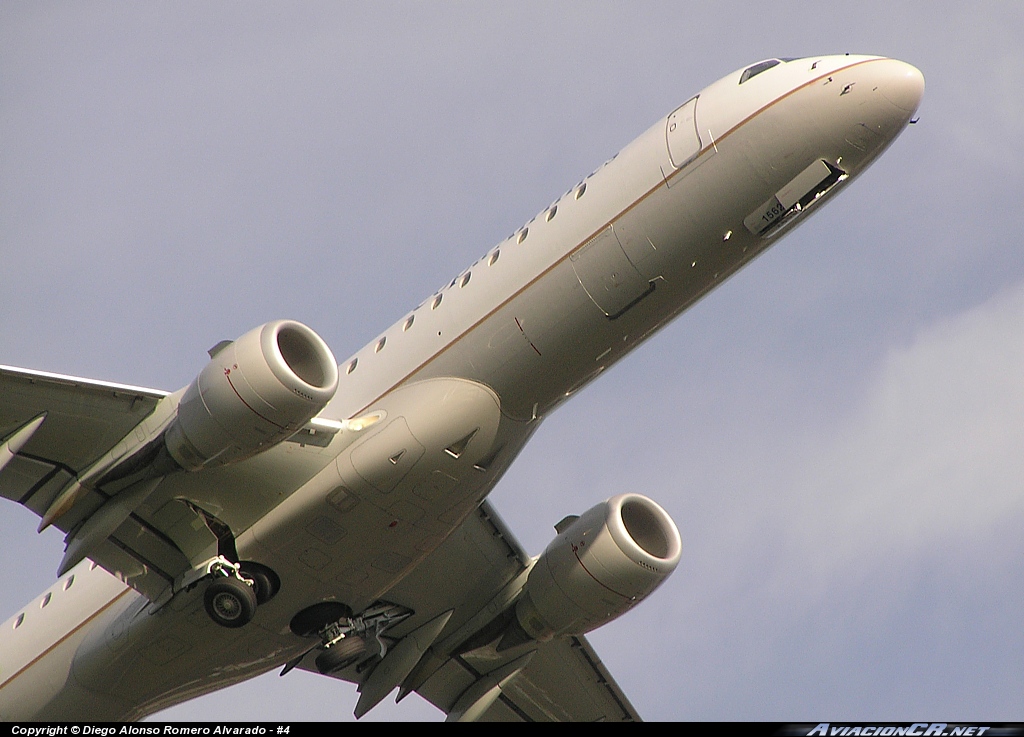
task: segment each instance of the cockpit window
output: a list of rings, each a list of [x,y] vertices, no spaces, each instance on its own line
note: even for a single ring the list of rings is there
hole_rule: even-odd
[[[779,59],[770,59],[758,63],[746,69],[742,74],[738,84],[742,84],[750,79],[763,72],[781,63]]]

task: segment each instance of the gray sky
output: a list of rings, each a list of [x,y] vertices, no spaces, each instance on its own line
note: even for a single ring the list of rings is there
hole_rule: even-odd
[[[208,347],[270,319],[301,319],[323,335],[340,359],[354,351],[670,110],[715,79],[761,58],[849,52],[885,54],[918,65],[928,81],[920,121],[842,196],[554,414],[490,498],[532,554],[546,546],[556,521],[624,490],[648,494],[674,515],[684,538],[683,560],[674,577],[634,612],[589,636],[612,673],[647,719],[1024,719],[1024,247],[1024,173],[1024,4],[1005,2],[753,2],[723,3],[218,4],[2,3],[0,22],[0,363],[168,389],[184,386],[202,368]],[[353,687],[296,671],[282,680],[273,674],[165,712],[162,718],[351,719]],[[0,519],[0,620],[52,583],[62,547],[59,532],[36,536],[34,516],[8,502]],[[396,708],[389,700],[366,718],[442,718],[434,708],[412,696]]]

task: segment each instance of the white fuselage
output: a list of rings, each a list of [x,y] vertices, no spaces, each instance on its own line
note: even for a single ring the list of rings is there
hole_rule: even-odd
[[[133,719],[280,666],[308,646],[286,630],[289,620],[300,608],[332,596],[359,610],[380,598],[449,534],[489,492],[546,414],[754,257],[866,167],[908,123],[923,90],[919,71],[901,62],[878,57],[830,56],[781,63],[739,84],[741,71],[722,79],[655,125],[343,364],[339,390],[320,417],[343,420],[381,409],[391,416],[413,416],[408,407],[446,400],[463,382],[486,388],[496,405],[492,413],[483,394],[466,397],[477,426],[491,427],[497,452],[475,472],[450,470],[458,490],[439,498],[400,494],[361,505],[344,525],[349,531],[315,567],[299,560],[320,544],[308,531],[323,512],[325,495],[352,479],[351,441],[341,437],[326,448],[277,447],[243,463],[252,467],[252,504],[227,514],[242,557],[267,563],[281,575],[283,595],[260,607],[255,621],[240,630],[223,630],[207,619],[200,594],[183,592],[158,607],[86,560],[0,629],[0,719]],[[202,471],[213,479],[205,487],[183,472],[175,481],[191,497],[224,494],[215,471]],[[789,208],[814,182],[815,165],[836,175],[819,197]],[[377,523],[402,520],[387,537],[377,533]]]

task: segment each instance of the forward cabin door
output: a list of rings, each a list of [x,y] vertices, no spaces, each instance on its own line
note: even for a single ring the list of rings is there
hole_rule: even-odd
[[[696,126],[695,109],[698,98],[695,97],[669,115],[666,126],[666,138],[670,159],[674,167],[678,169],[698,154],[701,149],[701,142]]]

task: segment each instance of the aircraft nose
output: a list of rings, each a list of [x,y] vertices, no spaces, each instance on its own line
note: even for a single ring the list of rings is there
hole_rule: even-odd
[[[890,59],[885,61],[887,66],[884,82],[879,86],[881,94],[893,105],[903,111],[912,114],[916,111],[922,99],[925,85],[923,74],[916,67],[901,61]]]

